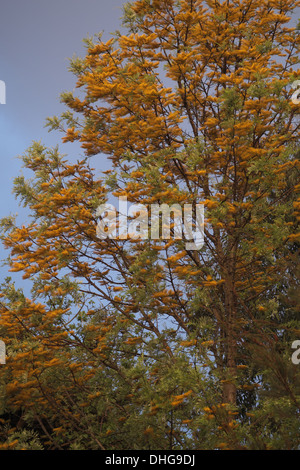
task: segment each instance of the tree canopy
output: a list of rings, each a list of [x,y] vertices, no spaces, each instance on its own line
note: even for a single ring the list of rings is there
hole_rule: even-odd
[[[14,193],[30,212],[30,221],[21,227],[12,216],[2,219],[2,240],[9,253],[8,263],[12,272],[21,272],[33,285],[29,299],[10,277],[1,286],[0,335],[7,347],[7,364],[0,367],[1,407],[0,449],[65,449],[299,449],[300,368],[291,361],[293,341],[299,338],[299,158],[299,104],[292,99],[293,84],[299,77],[299,27],[290,24],[291,15],[300,2],[276,0],[141,0],[124,5],[123,26],[127,33],[117,32],[105,43],[99,35],[86,40],[86,57],[70,60],[70,70],[77,78],[77,91],[60,95],[67,109],[62,116],[47,118],[49,129],[62,132],[62,142],[80,142],[86,157],[72,163],[55,148],[50,149],[35,141],[23,156],[24,167],[34,175],[29,181],[22,176],[15,178]],[[198,250],[189,249],[185,239],[170,238],[97,237],[97,207],[120,197],[150,209],[155,205],[205,205],[204,246]],[[89,161],[91,157],[111,159],[111,168],[99,176]]]

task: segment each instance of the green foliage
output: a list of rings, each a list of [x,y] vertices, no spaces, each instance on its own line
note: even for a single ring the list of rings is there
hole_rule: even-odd
[[[299,449],[300,367],[291,362],[291,343],[299,337],[299,140],[298,109],[291,101],[288,87],[300,72],[293,69],[300,63],[295,53],[300,41],[297,31],[284,28],[294,2],[242,1],[215,2],[142,0],[124,5],[124,24],[129,33],[117,33],[105,44],[100,35],[85,39],[86,57],[70,59],[70,70],[77,77],[76,91],[60,94],[67,109],[61,116],[47,119],[46,127],[63,132],[63,142],[80,141],[86,157],[72,164],[56,147],[51,149],[35,141],[22,157],[25,175],[16,176],[13,193],[30,214],[29,223],[20,226],[16,217],[5,217],[1,222],[1,239],[9,254],[7,263],[12,273],[19,273],[30,282],[30,293],[18,287],[13,277],[5,279],[0,290],[0,335],[7,347],[7,364],[0,368],[0,450],[74,450]],[[130,203],[179,205],[204,203],[205,209],[205,243],[201,250],[190,250],[183,239],[97,238],[97,206],[119,196],[125,196]],[[100,179],[89,163],[89,157],[104,154],[110,157],[113,165]]]

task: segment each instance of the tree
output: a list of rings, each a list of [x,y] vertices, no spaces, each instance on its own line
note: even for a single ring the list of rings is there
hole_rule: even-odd
[[[24,277],[33,280],[32,299],[16,305],[5,290],[1,323],[9,348],[13,348],[13,337],[29,333],[28,353],[36,359],[42,353],[41,368],[48,370],[53,353],[65,371],[65,364],[80,371],[55,399],[55,406],[72,413],[77,400],[84,404],[90,388],[101,389],[101,399],[108,404],[100,418],[95,409],[84,411],[87,433],[94,436],[93,446],[108,448],[231,448],[298,448],[297,427],[299,423],[299,371],[290,361],[290,341],[299,335],[299,321],[289,303],[289,290],[294,284],[294,260],[299,248],[297,229],[299,214],[298,105],[293,102],[291,85],[299,76],[299,29],[288,25],[289,15],[300,3],[289,1],[208,1],[141,0],[125,6],[124,23],[128,32],[103,43],[100,36],[87,40],[87,57],[70,61],[70,70],[76,74],[80,97],[68,92],[61,95],[68,109],[61,118],[48,118],[49,128],[63,130],[63,141],[80,141],[87,158],[71,165],[57,151],[35,143],[23,157],[25,167],[35,172],[32,183],[17,177],[14,191],[32,211],[33,223],[19,228],[12,220],[4,219],[4,243],[11,251],[10,264],[13,271],[24,271]],[[150,214],[154,204],[205,205],[205,242],[202,250],[187,249],[186,238],[97,238],[97,208],[114,197],[126,197],[131,204],[143,204]],[[48,408],[51,423],[58,419],[50,400],[57,383],[69,381],[50,375],[40,409]],[[108,154],[113,167],[99,179],[87,160],[97,154]],[[76,427],[65,414],[61,424],[73,430],[63,446],[89,446],[85,440],[80,441]],[[17,405],[34,406],[23,392],[29,388],[17,382]],[[37,390],[42,375],[41,369],[30,386]],[[98,372],[99,363],[109,378],[105,380]],[[99,433],[98,419],[108,423]],[[33,337],[40,345],[34,354]],[[122,399],[115,401],[110,388]],[[72,395],[72,407],[66,398]]]

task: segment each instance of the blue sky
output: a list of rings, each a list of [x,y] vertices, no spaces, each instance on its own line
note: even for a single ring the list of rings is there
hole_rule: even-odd
[[[19,214],[18,220],[26,220],[26,211],[19,206],[12,193],[13,179],[21,172],[21,162],[17,157],[23,154],[33,141],[40,141],[48,147],[60,144],[60,150],[72,158],[79,158],[84,154],[77,144],[61,144],[61,133],[49,132],[44,126],[47,117],[60,114],[64,109],[59,97],[61,92],[73,90],[76,78],[68,71],[69,59],[75,55],[84,57],[85,53],[83,39],[103,31],[104,39],[109,39],[111,32],[121,28],[122,6],[126,0],[10,0],[1,2],[0,19],[0,79],[6,83],[6,104],[0,104],[0,218],[12,214]],[[105,170],[107,166],[106,160],[100,156],[97,160],[97,168]],[[0,266],[0,278],[4,278],[8,270]],[[0,260],[7,254],[0,243]],[[300,14],[298,8],[294,18]]]
[[[59,115],[65,108],[60,102],[60,92],[71,91],[75,84],[75,77],[68,71],[69,59],[75,55],[84,57],[85,53],[83,39],[103,31],[104,39],[109,39],[112,32],[121,28],[122,6],[125,0],[10,0],[1,3],[0,20],[0,79],[6,83],[6,104],[0,104],[0,217],[18,213],[22,221],[26,215],[26,211],[18,205],[12,192],[13,180],[21,171],[21,162],[17,157],[23,154],[33,141],[40,141],[49,147],[59,144],[62,153],[68,153],[72,159],[83,155],[82,150],[75,144],[61,144],[61,133],[51,132],[44,128],[47,116]],[[1,282],[7,274],[7,268],[0,267]],[[8,253],[0,245],[0,259],[4,258]],[[99,169],[105,168],[105,159],[99,159]]]

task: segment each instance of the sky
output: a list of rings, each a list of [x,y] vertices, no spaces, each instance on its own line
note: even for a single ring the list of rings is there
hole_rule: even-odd
[[[20,207],[12,192],[14,178],[22,173],[22,163],[18,157],[24,154],[33,141],[40,141],[48,147],[59,145],[61,152],[68,154],[70,158],[81,158],[84,154],[78,144],[65,144],[61,143],[62,133],[50,132],[45,127],[47,117],[61,114],[66,108],[60,102],[60,93],[74,90],[76,78],[68,71],[69,59],[75,56],[85,57],[84,39],[103,31],[103,39],[110,39],[112,31],[121,30],[122,6],[126,0],[10,0],[1,2],[0,17],[0,80],[6,84],[5,103],[0,105],[0,218],[18,214],[18,220],[26,220],[26,210]],[[0,284],[8,274],[8,268],[0,265]],[[0,260],[4,259],[9,253],[0,245]],[[101,171],[107,164],[104,158],[98,160]]]
[[[18,214],[18,221],[25,222],[27,217],[26,210],[20,206],[12,193],[13,181],[22,171],[22,163],[18,157],[24,154],[33,141],[40,141],[48,147],[59,145],[62,153],[66,153],[70,159],[81,158],[84,154],[78,143],[66,144],[61,143],[62,134],[57,132],[49,132],[45,127],[47,117],[61,114],[66,109],[60,102],[60,94],[65,91],[73,91],[75,84],[75,77],[68,71],[69,59],[75,56],[85,57],[84,39],[103,31],[103,39],[109,39],[113,31],[121,29],[122,6],[126,0],[2,0],[0,10],[0,81],[4,81],[6,86],[6,103],[0,105],[0,218],[10,215]],[[100,171],[108,168],[108,162],[100,155],[96,165]],[[0,284],[8,273],[8,269],[2,266],[0,261]],[[9,255],[0,243],[0,260]]]

